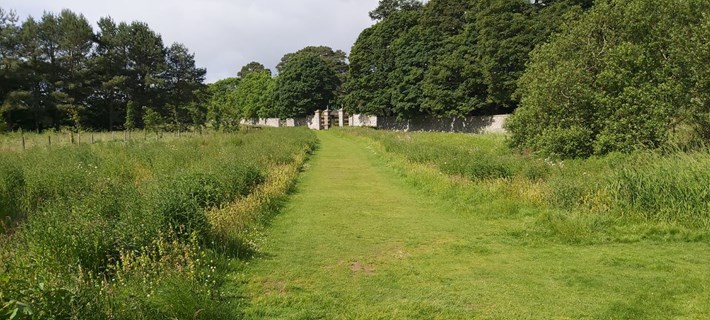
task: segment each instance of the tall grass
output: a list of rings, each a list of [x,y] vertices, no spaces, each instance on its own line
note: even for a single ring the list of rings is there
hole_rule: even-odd
[[[504,192],[505,196],[539,204],[540,210],[537,225],[546,233],[568,241],[586,241],[592,238],[627,240],[649,238],[692,240],[710,239],[710,149],[691,152],[675,151],[671,152],[641,151],[630,154],[611,154],[600,158],[580,159],[561,162],[518,153],[506,147],[504,135],[472,135],[437,133],[408,133],[367,130],[344,130],[346,134],[365,137],[382,145],[384,150],[416,164],[432,165],[442,172],[453,177],[462,177],[485,189]],[[528,195],[542,195],[542,201]],[[537,190],[520,191],[531,187]]]
[[[166,141],[114,142],[52,148],[37,148],[22,152],[0,153],[0,215],[4,236],[0,237],[0,314],[16,313],[26,318],[132,318],[203,318],[232,318],[233,307],[224,304],[219,293],[221,262],[227,248],[216,241],[225,239],[223,228],[209,220],[207,212],[231,206],[274,179],[274,167],[298,168],[304,160],[304,155],[314,147],[316,139],[312,131],[294,130],[258,130],[233,134],[219,134]]]

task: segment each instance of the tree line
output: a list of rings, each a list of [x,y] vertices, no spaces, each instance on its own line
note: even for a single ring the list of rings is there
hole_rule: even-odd
[[[66,9],[57,14],[46,13],[39,19],[29,17],[21,23],[14,12],[0,9],[0,100],[1,129],[18,130],[70,129],[75,130],[112,130],[161,125],[165,122],[177,128],[190,124],[204,124],[207,115],[202,100],[206,100],[205,69],[196,67],[194,57],[184,45],[177,43],[165,48],[160,35],[141,22],[116,22],[109,17],[98,20],[98,30],[94,30],[85,17]]]
[[[451,117],[513,113],[508,125],[512,146],[554,157],[579,157],[681,144],[686,147],[706,144],[710,136],[710,1],[669,0],[658,3],[641,0],[431,0],[425,3],[417,0],[382,0],[369,15],[376,23],[361,32],[349,55],[325,46],[311,46],[283,56],[274,73],[259,62],[248,63],[234,77],[203,86],[204,70],[194,67],[194,57],[179,43],[165,49],[159,36],[142,23],[117,24],[107,17],[101,20],[95,34],[84,18],[65,10],[59,15],[45,14],[39,22],[31,18],[19,26],[13,14],[3,11],[0,17],[0,58],[2,115],[8,128],[44,129],[65,126],[74,128],[111,129],[161,125],[209,124],[221,129],[236,128],[241,119],[260,117],[304,117],[317,109],[344,108],[349,112],[404,118],[420,116]]]
[[[546,156],[565,158],[584,157],[643,149],[674,148],[691,149],[706,146],[710,138],[710,21],[710,1],[667,0],[659,2],[636,0],[433,0],[424,4],[415,0],[382,0],[370,16],[378,23],[362,32],[352,49],[349,59],[350,66],[342,100],[347,108],[355,112],[410,118],[415,116],[456,117],[502,113],[514,113],[507,125],[512,146]]]
[[[363,31],[353,46],[350,56],[350,71],[346,87],[345,103],[352,111],[406,118],[421,115],[452,117],[512,112],[519,104],[519,98],[515,94],[518,80],[525,69],[529,52],[537,45],[546,41],[565,21],[570,20],[592,5],[590,0],[529,1],[525,0],[432,0],[424,4],[415,0],[381,0],[378,7],[370,13],[371,18],[377,21],[375,25]]]
[[[310,115],[316,110],[334,109],[339,107],[339,102],[343,94],[343,85],[348,74],[347,53],[325,46],[309,46],[295,52],[285,54],[276,67],[278,74],[274,75],[259,62],[252,62],[242,67],[236,77],[220,80],[209,87],[210,98],[207,107],[207,118],[214,127],[227,129],[237,127],[240,120],[261,117],[295,118]]]
[[[369,16],[377,23],[362,32],[352,48],[350,56],[327,47],[309,47],[285,55],[277,67],[278,75],[274,76],[261,63],[253,62],[243,67],[237,77],[223,80],[211,86],[208,118],[217,125],[235,125],[240,119],[259,117],[298,117],[310,114],[316,109],[343,108],[351,112],[406,118],[421,115],[458,117],[471,115],[513,112],[520,100],[514,93],[517,88],[516,82],[525,68],[529,53],[536,45],[545,41],[562,23],[591,6],[591,0],[525,1],[521,0],[431,0],[425,4],[415,0],[382,0]]]

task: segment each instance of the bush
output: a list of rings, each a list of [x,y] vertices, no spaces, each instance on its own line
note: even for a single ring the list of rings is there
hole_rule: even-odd
[[[695,130],[695,139],[706,139],[710,111],[707,90],[709,68],[705,58],[710,54],[710,48],[707,44],[710,37],[710,4],[706,1],[673,0],[656,3],[643,0],[600,0],[578,21],[569,24],[549,43],[540,46],[532,52],[530,64],[518,83],[521,105],[506,125],[512,134],[511,142],[513,146],[535,150],[546,156],[569,158],[601,155],[616,151],[629,152],[639,149],[650,149],[669,144],[671,131],[687,126]]]

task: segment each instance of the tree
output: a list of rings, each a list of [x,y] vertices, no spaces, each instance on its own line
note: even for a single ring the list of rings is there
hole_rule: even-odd
[[[129,100],[126,106],[126,113],[125,117],[124,128],[129,131],[135,129],[135,106],[133,102]]]
[[[12,129],[13,125],[11,116],[14,110],[21,105],[16,99],[10,99],[10,93],[20,90],[22,86],[19,68],[21,64],[20,57],[20,29],[17,24],[19,20],[16,14],[12,11],[6,11],[0,7],[0,109],[0,132],[8,129]]]
[[[453,40],[458,34],[462,33],[466,24],[465,13],[472,9],[472,2],[468,0],[431,0],[422,9],[416,25],[394,42],[395,60],[396,70],[390,75],[389,86],[393,88],[392,101],[396,114],[400,117],[409,118],[419,114],[427,114],[437,116],[459,114],[460,106],[452,104],[454,101],[438,100],[434,103],[426,98],[429,93],[424,89],[432,89],[425,86],[426,73],[441,71],[445,69],[432,70],[432,66],[452,61],[443,59],[446,55],[457,50],[460,44]],[[449,84],[461,79],[453,79],[454,73],[450,73],[445,80]],[[440,77],[445,73],[439,72]]]
[[[227,78],[209,85],[208,90],[209,98],[207,110],[207,119],[216,130],[225,129],[230,130],[237,127],[241,118],[241,113],[237,107],[237,103],[234,94],[242,80],[238,78]]]
[[[196,100],[197,93],[203,86],[206,70],[201,68],[197,68],[195,62],[194,55],[190,53],[184,45],[175,43],[167,51],[166,58],[167,66],[165,74],[165,87],[168,98],[166,99],[172,107],[171,114],[173,123],[177,128],[183,123],[192,122],[192,116],[189,109],[187,108],[189,104]],[[193,112],[197,109],[192,108]]]
[[[273,112],[270,108],[272,101],[273,93],[276,82],[270,75],[270,72],[265,71],[248,73],[246,77],[242,78],[240,83],[234,92],[234,99],[239,110],[242,118],[247,119],[260,117],[261,116],[266,117],[271,116]]]
[[[398,114],[392,102],[392,95],[394,90],[391,85],[395,81],[391,74],[396,71],[397,67],[395,58],[398,50],[408,48],[406,42],[402,42],[397,46],[393,46],[396,40],[406,34],[418,24],[421,11],[403,11],[392,15],[387,19],[380,22],[362,32],[353,46],[350,57],[350,65],[348,77],[344,87],[345,94],[344,101],[349,111],[385,116]]]
[[[162,76],[166,69],[165,50],[161,37],[150,29],[147,24],[139,22],[134,22],[127,26],[128,39],[130,39],[126,52],[127,63],[125,72],[127,77],[126,84],[126,94],[129,100],[133,101],[136,105],[137,119],[143,119],[142,114],[137,113],[143,111],[143,107],[148,107],[163,115],[167,115],[169,111],[164,110],[161,100],[161,95],[162,91],[165,87],[165,82]]]
[[[496,113],[511,112],[517,107],[518,103],[513,94],[517,88],[516,83],[525,68],[529,52],[536,46],[535,33],[529,27],[534,23],[531,17],[533,6],[524,0],[493,0],[480,3],[477,9],[475,28],[478,34],[476,56],[486,87],[486,100],[487,108]]]
[[[449,39],[444,46],[446,48],[439,59],[435,60],[426,73],[422,85],[424,99],[421,106],[428,114],[451,117],[464,117],[471,114],[485,112],[487,95],[481,67],[476,60],[476,48],[477,44],[475,31],[471,30],[474,26],[470,25],[463,33]]]
[[[93,45],[93,30],[84,16],[76,14],[68,10],[63,10],[57,18],[57,26],[60,31],[60,36],[57,49],[58,71],[57,77],[59,80],[56,84],[58,93],[53,94],[58,98],[58,107],[66,116],[65,120],[78,131],[82,129],[82,123],[86,117],[85,112],[87,105],[87,99],[91,93],[92,89],[89,85],[90,70],[89,61],[89,55]]]
[[[363,31],[351,50],[349,75],[346,82],[344,99],[350,111],[405,118],[422,115],[454,117],[510,112],[518,106],[518,99],[514,93],[517,88],[517,81],[525,68],[530,51],[537,45],[546,41],[562,22],[570,19],[591,1],[585,0],[558,0],[535,4],[525,0],[432,0],[423,5],[407,5],[406,1],[381,1],[373,19],[380,20],[373,26]]]
[[[380,21],[385,19],[389,17],[393,14],[400,11],[407,10],[415,10],[419,9],[422,5],[421,1],[415,0],[380,0],[377,8],[370,12],[369,15],[371,19]]]
[[[11,129],[19,128],[39,130],[69,126],[76,130],[88,127],[95,129],[115,129],[126,115],[125,107],[128,101],[135,103],[132,119],[142,119],[143,107],[148,107],[164,116],[177,114],[180,122],[188,123],[204,117],[193,113],[206,108],[191,106],[201,99],[196,92],[202,91],[205,71],[194,66],[194,56],[183,46],[177,44],[165,50],[160,36],[143,23],[117,23],[109,18],[101,18],[98,23],[99,29],[96,34],[84,16],[65,9],[58,14],[47,12],[38,20],[29,17],[19,25],[17,15],[0,8],[0,121]],[[176,106],[169,111],[168,105]]]
[[[267,72],[271,77],[271,71],[262,64],[258,62],[254,61],[253,61],[242,67],[237,76],[242,79],[247,77],[250,73],[259,72]]]
[[[163,125],[164,119],[159,113],[154,110],[150,108],[145,108],[143,115],[143,122],[146,129],[151,131],[157,134],[160,130],[161,126]]]
[[[91,63],[93,94],[89,97],[90,101],[87,112],[91,123],[96,128],[105,128],[113,131],[116,127],[116,121],[125,115],[126,111],[125,107],[128,99],[128,75],[126,67],[128,63],[127,51],[130,41],[129,26],[124,23],[117,24],[110,18],[101,18],[98,23],[99,29],[95,37],[96,46]]]
[[[280,73],[283,72],[284,67],[293,59],[299,56],[310,55],[315,55],[323,59],[332,70],[340,77],[346,74],[348,70],[347,57],[346,53],[341,50],[334,50],[327,46],[309,46],[292,53],[288,53],[283,56],[276,68]]]
[[[337,74],[320,56],[313,54],[304,54],[293,57],[284,67],[276,81],[276,86],[274,92],[274,113],[282,118],[301,117],[311,113],[318,109],[322,110],[328,107],[334,102],[338,81]]]
[[[701,103],[700,93],[705,86],[692,70],[700,70],[700,74],[707,75],[708,65],[705,59],[690,58],[697,54],[708,57],[707,32],[696,41],[692,35],[702,32],[710,7],[709,3],[677,0],[650,3],[642,0],[612,0],[597,2],[578,22],[568,23],[552,42],[538,47],[533,53],[529,66],[518,83],[522,105],[508,122],[512,145],[535,150],[542,154],[563,157],[583,157],[595,154],[599,155],[617,151],[628,152],[641,148],[655,148],[667,144],[674,130],[685,126],[698,127],[704,126],[687,114],[707,114],[707,102]]]
[[[702,23],[692,27],[689,33],[691,37],[687,38],[682,34],[676,34],[675,40],[681,42],[674,46],[676,51],[674,55],[678,57],[680,66],[681,65],[686,67],[678,70],[683,74],[687,74],[689,77],[687,85],[690,90],[688,91],[690,103],[680,115],[679,122],[684,122],[689,124],[695,132],[700,141],[710,141],[710,68],[708,65],[708,57],[710,57],[710,15],[706,14]],[[690,40],[688,45],[685,41]]]
[[[293,59],[300,56],[315,55],[321,58],[337,76],[336,88],[334,94],[336,98],[333,102],[334,105],[340,105],[340,98],[344,95],[343,85],[347,79],[348,69],[347,54],[341,50],[334,50],[330,47],[326,46],[308,46],[294,53],[288,53],[284,55],[276,67],[279,72],[282,72],[285,66]]]

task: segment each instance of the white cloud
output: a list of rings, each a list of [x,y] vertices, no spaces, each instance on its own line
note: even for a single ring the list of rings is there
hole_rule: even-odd
[[[110,16],[117,21],[144,21],[155,31],[161,34],[167,47],[173,42],[182,42],[195,54],[198,65],[207,68],[209,82],[236,75],[240,67],[252,61],[258,61],[273,69],[283,55],[309,45],[325,45],[348,52],[361,31],[372,24],[367,13],[377,6],[378,0],[227,0],[132,0],[110,1],[82,0],[4,0],[3,8],[16,10],[22,19],[30,15],[39,18],[45,10],[56,13],[65,8],[85,15],[94,25],[100,17]]]

